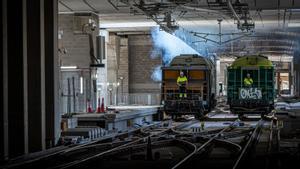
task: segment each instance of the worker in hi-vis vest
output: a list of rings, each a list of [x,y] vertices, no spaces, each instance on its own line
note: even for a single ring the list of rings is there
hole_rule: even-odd
[[[247,87],[251,87],[253,83],[253,79],[251,78],[249,73],[247,73],[247,77],[245,77],[244,81],[244,85]]]
[[[180,71],[180,75],[177,79],[177,84],[179,87],[179,97],[182,98],[184,94],[185,99],[187,97],[186,88],[186,87],[188,80],[187,78],[182,71]]]

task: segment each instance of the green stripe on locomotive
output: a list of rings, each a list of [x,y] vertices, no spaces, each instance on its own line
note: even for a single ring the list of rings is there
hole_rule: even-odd
[[[275,95],[274,84],[274,67],[271,61],[266,58],[266,57],[258,55],[259,56],[246,56],[236,59],[228,69],[227,68],[228,73],[227,94],[228,100],[239,100],[239,88],[245,87],[243,83],[244,78],[245,78],[247,73],[250,73],[252,80],[253,78],[253,83],[252,87],[256,88],[260,88],[262,91],[262,100],[265,100],[272,104],[274,100]]]

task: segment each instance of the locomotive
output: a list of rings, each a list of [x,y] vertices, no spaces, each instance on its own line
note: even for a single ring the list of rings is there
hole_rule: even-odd
[[[216,103],[215,96],[216,89],[215,84],[215,67],[212,60],[208,58],[197,55],[180,55],[175,57],[174,57],[169,66],[162,67],[162,79],[161,92],[163,107],[163,111],[167,114],[171,115],[173,119],[179,116],[184,115],[194,115],[197,119],[202,117],[203,115],[207,113],[214,107]],[[183,98],[179,97],[179,88],[176,82],[176,80],[182,71],[188,80],[188,84],[186,87],[186,97]]]
[[[260,114],[262,117],[272,111],[274,107],[275,90],[274,83],[274,78],[275,74],[274,71],[274,67],[271,61],[267,57],[260,55],[251,55],[238,58],[227,68],[227,103],[229,104],[231,112],[238,115],[240,119],[244,114]],[[250,86],[246,85],[244,80],[247,76],[247,74],[251,75],[252,83]]]

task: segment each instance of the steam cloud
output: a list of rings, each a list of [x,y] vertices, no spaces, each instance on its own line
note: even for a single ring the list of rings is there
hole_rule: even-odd
[[[161,51],[162,53],[162,60],[164,65],[169,65],[173,58],[181,54],[200,54],[180,39],[164,31],[160,31],[158,27],[152,29],[151,34],[153,42],[154,50],[152,51],[151,58],[156,58],[160,56],[157,51]],[[154,68],[151,78],[155,81],[161,81],[162,77],[161,66],[157,66],[159,67]]]

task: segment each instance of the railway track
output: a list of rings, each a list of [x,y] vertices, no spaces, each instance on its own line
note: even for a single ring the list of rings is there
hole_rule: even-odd
[[[242,168],[241,167],[242,163],[245,158],[251,149],[251,148],[255,148],[255,143],[259,140],[260,134],[261,129],[263,124],[264,124],[264,120],[261,119],[257,124],[255,128],[251,134],[248,140],[243,148],[243,149],[235,162],[232,169]]]
[[[227,127],[223,129],[217,133],[207,141],[194,151],[179,162],[174,166],[173,165],[172,169],[176,169],[181,167],[185,163],[198,153],[205,148],[211,144],[209,143],[212,143],[216,138],[227,130],[231,128],[234,122],[232,124]]]
[[[7,168],[31,168],[45,165],[49,169],[55,169],[59,168],[68,169],[80,168],[83,166],[88,166],[108,158],[114,159],[114,156],[127,155],[131,153],[137,153],[147,151],[147,141],[150,141],[152,148],[156,149],[173,146],[174,147],[180,147],[185,150],[187,154],[172,162],[169,168],[175,169],[180,168],[185,168],[185,166],[190,164],[190,161],[197,163],[199,159],[207,158],[210,153],[214,151],[214,146],[217,145],[226,149],[229,149],[235,155],[232,161],[232,169],[242,168],[244,160],[251,151],[258,139],[259,139],[261,128],[266,120],[262,119],[257,122],[256,127],[248,127],[236,128],[235,124],[238,120],[233,121],[225,127],[198,133],[192,133],[180,132],[181,129],[186,128],[200,122],[198,120],[193,120],[181,123],[179,122],[173,122],[171,126],[170,126],[170,122],[165,122],[158,125],[142,128],[131,133],[123,134],[106,140],[107,142],[96,141],[88,144],[76,146],[67,150],[62,151],[53,155],[35,161],[27,162],[22,165],[16,165]],[[228,139],[243,138],[247,138],[244,144],[238,144],[231,141]],[[134,161],[128,161],[128,163],[134,163]],[[272,137],[270,133],[270,141]],[[168,123],[169,125],[164,125]]]
[[[103,153],[110,150],[120,147],[128,145],[133,144],[140,141],[149,136],[149,133],[160,126],[164,126],[166,122],[161,122],[161,123],[148,126],[144,128],[134,129],[129,132],[125,133],[121,133],[111,136],[100,139],[102,140],[97,140],[87,143],[68,148],[60,151],[43,156],[33,159],[23,161],[16,163],[12,163],[2,167],[3,168],[11,169],[26,168],[33,168],[42,166],[48,168],[59,168],[63,166],[67,163],[71,163],[79,159],[83,159],[96,154]],[[123,138],[128,138],[129,136],[133,140],[125,141],[113,141],[116,140],[123,140]],[[168,128],[163,131],[164,133],[170,129]]]
[[[269,133],[267,146],[266,151],[269,155],[271,153],[273,148],[274,148],[274,135],[275,135],[276,143],[278,142],[279,136],[277,132],[275,133],[277,134],[274,133],[274,129],[276,130],[277,118],[276,118],[274,113],[271,113],[273,114],[269,117],[265,117],[265,118],[260,120],[256,126],[250,137],[244,147],[243,150],[235,162],[233,169],[246,168],[245,164],[249,164],[249,161],[243,165],[243,162],[247,156],[250,156],[255,150],[257,144],[260,139],[262,126],[263,126],[264,122],[269,121],[270,121]],[[270,159],[266,157],[265,168],[269,168]],[[258,166],[261,167],[263,166]]]
[[[192,124],[197,122],[198,121],[194,120],[187,123],[180,124],[173,126],[169,128],[160,128],[162,129],[157,128],[156,127],[154,131],[152,130],[148,131],[144,129],[144,130],[141,131],[144,133],[152,133],[147,136],[140,138],[136,140],[119,146],[114,148],[100,153],[80,160],[78,160],[68,164],[64,164],[64,166],[59,166],[59,168],[65,169],[77,167],[81,165],[84,165],[84,163],[87,163],[100,157],[121,149],[138,143],[145,142],[146,140],[146,139],[157,136],[161,136],[167,133],[172,132],[173,129],[178,128],[183,128],[187,126],[188,125],[192,125]],[[55,168],[57,168],[56,166]]]
[[[271,119],[260,119],[257,123],[254,128],[242,131],[233,131],[229,130],[233,127],[232,125],[234,122],[230,125],[228,127],[221,129],[223,130],[218,129],[210,133],[205,133],[199,136],[209,138],[207,141],[200,146],[198,146],[197,150],[196,150],[187,156],[171,168],[173,169],[182,168],[192,168],[190,167],[186,167],[185,163],[186,164],[190,164],[189,161],[194,161],[201,160],[201,154],[206,154],[205,158],[206,157],[207,157],[210,152],[212,152],[212,148],[209,147],[213,144],[213,143],[217,141],[226,142],[226,140],[225,139],[244,136],[244,137],[248,139],[246,140],[244,145],[240,146],[240,150],[237,157],[230,163],[234,164],[229,168],[236,169],[241,168],[245,168],[244,164],[246,157],[248,157],[252,153],[255,148],[257,143],[260,138],[261,132],[261,130],[265,122],[271,120],[271,124],[273,124],[275,119],[274,120],[274,116],[272,116]],[[231,143],[233,142],[229,141],[227,142]],[[204,163],[200,165],[204,166]],[[272,140],[269,141],[272,142]],[[238,146],[240,145],[235,145]],[[225,168],[227,167],[222,167]]]
[[[179,161],[171,168],[180,168],[184,167],[184,164],[194,157],[199,155],[208,153],[212,149],[208,148],[213,144],[221,144],[225,147],[230,147],[236,152],[240,152],[242,148],[240,145],[236,144],[224,139],[228,137],[234,128],[234,121],[232,124],[222,129],[215,133],[209,133],[205,135],[199,136],[197,137],[208,140],[199,145],[199,142],[194,142],[186,140],[182,138],[180,140],[175,137],[174,140],[168,140],[161,142],[152,142],[152,148],[162,147],[166,146],[165,142],[170,142],[176,140],[177,143],[181,142],[182,144],[181,146],[186,145],[186,147],[195,147],[192,151]],[[113,158],[118,157],[123,156],[130,152],[131,153],[136,153],[146,151],[146,141],[133,144],[129,144],[121,146],[98,155],[90,158],[81,160],[68,165],[62,168],[75,168],[80,166],[89,165],[93,166],[102,165],[97,163],[100,161],[106,161],[107,159],[110,161],[114,161]],[[164,134],[169,135],[178,134],[173,132],[175,127],[171,128],[167,129],[160,132],[147,137],[148,139],[151,137],[157,138],[158,136],[163,137]],[[184,124],[175,128],[186,127],[188,124]],[[194,123],[196,122],[190,122],[190,125]],[[236,132],[233,132],[233,135],[236,135]],[[113,165],[109,167],[114,168]],[[179,146],[178,144],[175,146]],[[112,158],[111,160],[108,159]],[[135,162],[130,162],[133,163]]]

